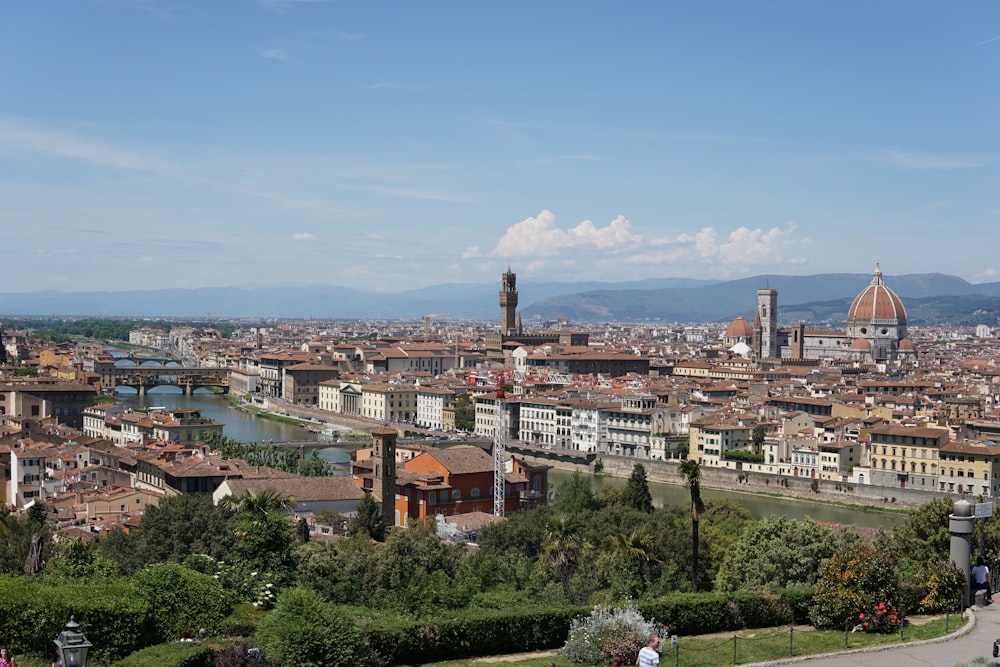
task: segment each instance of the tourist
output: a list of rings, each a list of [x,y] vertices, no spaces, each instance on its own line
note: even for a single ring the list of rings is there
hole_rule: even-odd
[[[0,648],[0,667],[16,667],[14,659],[8,648],[5,646]]]
[[[992,602],[992,596],[990,584],[990,570],[984,563],[983,557],[977,557],[976,565],[972,568],[973,586],[973,596],[980,590],[986,589],[986,602]]]
[[[636,663],[637,667],[653,667],[660,665],[660,657],[657,650],[660,645],[660,640],[658,636],[654,635],[650,637],[647,646],[642,648],[639,652]]]

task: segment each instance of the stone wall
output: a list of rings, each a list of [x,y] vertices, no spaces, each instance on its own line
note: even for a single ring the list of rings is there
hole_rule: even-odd
[[[747,472],[732,469],[701,467],[701,483],[704,488],[708,488],[806,498],[812,500],[824,500],[861,505],[884,506],[905,509],[919,506],[937,498],[949,497],[943,493],[821,480],[762,472]],[[641,462],[645,468],[648,480],[683,485],[684,479],[677,470],[681,461],[638,461],[633,458],[601,454],[603,471],[613,476],[627,478],[631,473],[636,462]],[[549,464],[557,468],[585,472],[593,472],[593,466],[569,465],[540,454],[525,457],[532,461]]]

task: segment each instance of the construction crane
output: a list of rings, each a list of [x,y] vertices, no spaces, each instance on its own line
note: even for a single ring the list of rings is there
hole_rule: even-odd
[[[435,313],[431,314],[426,314],[421,317],[423,321],[423,333],[424,343],[428,342],[429,338],[429,328],[430,320],[437,318],[445,317],[449,314],[445,313]]]
[[[506,416],[506,384],[513,376],[513,371],[509,369],[491,369],[487,370],[470,370],[468,374],[469,384],[492,381],[496,382],[495,396],[495,429],[493,446],[494,452],[494,505],[493,512],[494,516],[503,517],[505,513],[505,488]]]

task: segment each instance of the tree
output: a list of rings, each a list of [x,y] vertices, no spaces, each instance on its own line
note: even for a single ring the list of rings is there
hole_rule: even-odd
[[[763,451],[763,446],[767,431],[767,426],[762,423],[758,423],[753,428],[751,438],[752,448],[753,454],[761,454]]]
[[[227,507],[214,505],[211,496],[204,494],[192,494],[165,498],[156,505],[148,506],[140,522],[139,530],[140,553],[143,564],[166,562],[181,562],[190,554],[206,554],[218,560],[227,560],[234,541],[232,526],[233,514]],[[121,562],[108,553],[109,558]]]
[[[568,588],[570,579],[576,566],[581,553],[589,546],[582,537],[580,524],[571,516],[565,515],[550,518],[546,525],[543,553],[547,562],[552,566],[554,576],[563,586],[564,590]]]
[[[736,543],[726,552],[716,579],[716,589],[727,592],[741,590],[754,592],[800,585],[814,585],[818,578],[822,563],[844,544],[857,541],[857,533],[829,529],[811,521],[792,521],[782,516],[762,521],[751,522],[743,528]]]
[[[364,496],[358,503],[355,515],[349,522],[349,529],[353,537],[358,535],[364,539],[374,539],[381,542],[385,536],[385,527],[378,504],[374,499],[371,493],[366,492]]]
[[[687,459],[679,466],[678,470],[685,479],[685,484],[689,489],[691,501],[692,539],[691,582],[693,592],[698,592],[698,577],[699,527],[700,515],[705,510],[700,491],[700,464],[695,459]]]
[[[651,562],[653,547],[653,539],[647,526],[642,526],[628,534],[620,533],[605,538],[604,545],[607,557],[613,567],[611,579],[617,596],[632,599],[638,598],[645,589],[647,578],[647,565]]]
[[[467,394],[462,394],[456,397],[454,405],[455,407],[455,426],[457,430],[473,431],[475,428],[475,415],[474,406],[470,398]]]
[[[368,663],[363,647],[362,639],[352,619],[337,610],[312,591],[302,588],[296,588],[282,593],[273,611],[262,619],[255,635],[264,651],[279,659],[282,667],[349,667]]]
[[[815,587],[810,617],[817,627],[842,627],[845,622],[857,622],[859,615],[878,603],[895,604],[899,601],[898,584],[891,552],[878,549],[864,542],[858,542],[842,547],[827,560],[821,570],[819,581]]]
[[[593,510],[598,507],[590,479],[584,476],[577,470],[569,479],[558,486],[555,492],[555,506],[560,510],[568,514],[576,514],[583,511]]]
[[[229,496],[223,499],[223,504],[238,511],[233,533],[236,539],[232,552],[232,558],[238,566],[245,570],[262,571],[280,579],[289,578],[294,567],[291,530],[286,510],[290,507],[291,499],[275,489],[268,488],[257,491],[248,491],[237,499]]]
[[[306,518],[302,517],[298,521],[296,529],[296,539],[302,544],[307,543],[310,539],[310,531],[308,522]]]
[[[627,506],[646,513],[652,513],[654,508],[645,470],[644,466],[640,463],[635,463],[631,475],[626,484],[622,493],[622,502]]]

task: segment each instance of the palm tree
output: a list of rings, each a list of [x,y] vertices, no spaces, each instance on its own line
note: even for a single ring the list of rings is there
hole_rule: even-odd
[[[253,522],[257,522],[274,512],[286,512],[291,506],[294,500],[289,496],[285,495],[272,487],[259,490],[249,490],[238,498],[227,496],[220,501],[221,505],[234,510],[243,515],[252,518]]]
[[[623,533],[609,536],[605,539],[603,545],[609,556],[638,576],[640,587],[644,587],[646,582],[646,566],[656,560],[652,555],[653,545],[653,538],[649,531],[648,526],[641,526],[627,535]],[[641,591],[629,590],[629,594],[635,595]]]
[[[553,574],[563,585],[564,589],[568,589],[569,581],[581,554],[588,546],[581,534],[581,524],[568,514],[550,518],[545,527],[545,541],[542,546],[543,555],[553,568]]]
[[[700,492],[700,464],[695,459],[687,459],[678,468],[679,473],[685,478],[685,485],[689,488],[691,500],[692,540],[691,582],[694,593],[698,591],[697,577],[698,573],[699,533],[699,525],[700,515],[705,509]]]

